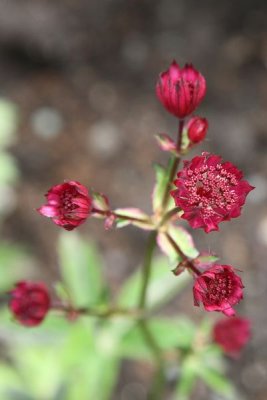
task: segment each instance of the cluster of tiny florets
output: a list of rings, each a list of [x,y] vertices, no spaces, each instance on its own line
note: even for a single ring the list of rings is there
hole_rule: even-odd
[[[171,192],[176,205],[184,211],[182,218],[187,219],[193,228],[203,228],[207,233],[213,230],[218,230],[218,223],[234,218],[239,216],[247,195],[253,188],[246,180],[242,180],[242,173],[234,165],[229,162],[222,162],[221,157],[203,152],[203,155],[195,157],[190,162],[186,161],[183,169],[178,173],[177,178],[174,183],[177,188]]]

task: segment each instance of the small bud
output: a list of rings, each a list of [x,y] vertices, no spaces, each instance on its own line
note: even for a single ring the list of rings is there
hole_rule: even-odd
[[[155,136],[159,145],[160,149],[164,151],[173,152],[171,153],[177,154],[177,147],[175,143],[167,134],[163,133],[162,133]]]
[[[9,307],[15,318],[19,323],[25,326],[31,327],[39,325],[45,317],[50,307],[50,299],[46,285],[44,283],[38,282],[21,281],[16,284],[14,289],[10,292],[10,296]]]
[[[191,114],[197,107],[204,98],[206,91],[206,83],[205,79],[200,72],[195,69],[192,64],[186,64],[182,69],[174,60],[168,70],[160,74],[156,87],[156,94],[163,106],[172,114],[179,118],[183,118]]]
[[[205,139],[208,128],[208,123],[207,119],[195,116],[190,119],[187,125],[188,133],[188,137],[191,142],[195,144],[200,142],[204,140]]]

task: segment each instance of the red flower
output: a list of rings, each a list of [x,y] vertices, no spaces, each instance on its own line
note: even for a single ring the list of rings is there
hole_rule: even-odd
[[[160,74],[156,87],[156,93],[163,106],[172,114],[179,118],[183,118],[192,113],[203,99],[206,92],[206,85],[205,78],[194,68],[192,64],[186,64],[184,68],[180,69],[179,65],[174,60],[173,62],[168,70]]]
[[[10,292],[11,298],[9,303],[9,307],[18,322],[19,322],[23,325],[31,327],[39,325],[45,317],[50,307],[50,299],[47,288],[44,283],[35,282],[21,281],[16,284],[15,288]]]
[[[207,311],[220,311],[229,316],[236,315],[232,307],[232,306],[238,303],[243,297],[242,289],[244,288],[241,278],[236,274],[231,266],[216,264],[197,277],[193,289],[194,303],[197,307],[201,301],[204,307]]]
[[[241,207],[244,205],[247,194],[254,188],[246,180],[242,180],[243,174],[234,165],[229,162],[222,163],[221,157],[207,153],[202,153],[202,156],[196,156],[190,161],[184,161],[184,167],[177,175],[178,178],[174,182],[178,189],[172,191],[171,194],[174,198],[175,204],[183,210],[182,218],[186,219],[193,228],[203,228],[207,233],[214,230],[218,230],[218,223],[238,217],[241,212]]]
[[[69,231],[84,223],[87,218],[90,214],[92,209],[92,200],[86,187],[75,181],[67,181],[61,184],[54,186],[50,189],[46,195],[47,199],[47,203],[36,210],[44,216],[52,218],[53,222],[58,225]]]
[[[207,119],[195,116],[190,119],[187,124],[188,133],[188,137],[191,142],[195,144],[200,142],[203,141],[206,135],[208,128],[208,123]]]
[[[213,337],[215,342],[221,346],[225,353],[235,357],[238,356],[243,347],[246,345],[251,336],[251,325],[249,320],[244,318],[236,317],[221,320],[216,323],[213,329]]]

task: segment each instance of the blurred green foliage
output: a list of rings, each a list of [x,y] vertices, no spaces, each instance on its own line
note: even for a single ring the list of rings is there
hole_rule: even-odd
[[[129,359],[153,363],[153,354],[145,341],[136,319],[129,316],[113,316],[109,320],[85,315],[71,322],[59,311],[51,311],[41,326],[30,329],[20,326],[13,320],[3,301],[0,310],[0,342],[2,346],[0,365],[0,400],[106,400],[111,399],[119,376],[122,360]],[[224,366],[221,352],[209,340],[211,325],[205,321],[199,328],[185,316],[163,317],[155,314],[158,309],[166,304],[180,292],[190,281],[190,275],[185,272],[175,279],[170,272],[168,260],[164,257],[156,257],[153,262],[153,267],[147,294],[147,309],[152,313],[147,324],[161,352],[171,360],[165,365],[167,377],[168,364],[176,366],[176,387],[173,400],[189,400],[197,380],[201,379],[212,389],[228,399],[234,398],[233,388],[224,375]],[[64,232],[59,236],[58,255],[62,280],[56,283],[54,288],[57,296],[63,303],[69,302],[76,307],[85,307],[103,309],[114,303],[117,307],[137,307],[141,289],[142,277],[140,267],[126,280],[115,299],[111,297],[109,289],[104,279],[101,257],[95,245],[73,232]],[[15,160],[7,150],[16,140],[18,117],[16,106],[7,100],[0,99],[0,189],[4,194],[8,188],[13,196],[12,188],[19,176]],[[16,281],[32,276],[32,259],[23,248],[6,241],[0,244],[0,258],[1,272],[0,289],[2,293],[8,291]],[[172,234],[187,255],[196,256],[194,246],[183,230],[177,228]],[[157,208],[162,195],[166,177],[163,167],[156,166],[157,182],[154,199],[154,208]],[[0,200],[0,217],[4,218],[9,207],[1,206]]]
[[[0,366],[0,398],[4,400],[67,400],[88,399],[107,400],[111,398],[118,379],[122,359],[141,360],[145,362],[153,362],[153,357],[139,329],[137,321],[129,316],[114,316],[109,319],[102,319],[90,316],[81,316],[75,321],[68,321],[60,311],[51,311],[42,325],[31,329],[20,326],[13,321],[7,309],[2,307],[0,314],[1,331],[0,336],[1,341],[6,347]],[[149,318],[148,325],[161,351],[170,357],[170,364],[177,367],[177,386],[172,400],[189,399],[197,380],[201,379],[211,388],[227,398],[233,398],[233,388],[224,376],[224,367],[222,355],[219,349],[211,343],[209,339],[211,326],[210,322],[205,321],[198,327],[185,316],[163,317],[155,315]],[[94,244],[82,238],[74,232],[65,232],[60,235],[58,249],[62,282],[56,286],[57,295],[64,301],[69,297],[76,306],[99,307],[107,307],[111,300],[103,275],[101,258]],[[154,259],[151,281],[148,292],[148,307],[154,311],[168,302],[189,282],[186,272],[175,280],[170,273],[166,258],[158,257]],[[116,300],[117,305],[125,307],[136,307],[141,286],[141,276],[139,268],[124,284]],[[7,273],[5,279],[4,289],[14,281],[19,279],[18,272],[12,265],[14,259],[22,257],[21,249],[15,249],[11,246],[4,246],[0,251],[0,263]]]

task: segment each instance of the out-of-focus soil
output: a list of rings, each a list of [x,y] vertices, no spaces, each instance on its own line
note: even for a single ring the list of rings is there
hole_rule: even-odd
[[[267,317],[265,306],[267,300],[266,257],[267,235],[267,171],[267,27],[266,23],[267,5],[265,1],[238,0],[221,2],[184,0],[90,0],[32,1],[0,0],[0,94],[16,103],[20,111],[19,140],[11,150],[16,157],[21,173],[21,180],[17,188],[18,206],[5,223],[4,232],[7,237],[26,244],[40,260],[40,275],[50,280],[58,275],[54,244],[59,232],[52,223],[32,211],[43,202],[43,195],[50,186],[66,179],[75,179],[108,194],[113,207],[136,206],[150,212],[150,194],[153,184],[152,162],[166,160],[157,147],[153,135],[159,132],[175,134],[177,121],[163,110],[154,94],[155,81],[159,72],[167,68],[174,57],[181,64],[191,60],[206,77],[208,85],[207,95],[198,112],[209,119],[210,127],[207,140],[196,151],[206,150],[218,153],[239,166],[257,189],[251,194],[240,218],[222,226],[220,233],[194,232],[199,248],[217,251],[223,261],[238,266],[243,272],[247,295],[239,308],[240,313],[250,318],[253,325],[253,339],[241,359],[232,363],[229,371],[246,399],[263,400],[267,398]],[[89,221],[81,230],[97,240],[105,258],[107,276],[114,291],[141,259],[146,234],[133,229],[105,232],[99,221]],[[128,384],[127,399],[144,399],[143,384],[149,379],[150,371],[130,363],[125,365],[118,391]],[[183,299],[187,311],[198,317],[202,315],[202,310],[193,309],[191,295],[186,293]],[[216,399],[200,386],[195,399]]]

